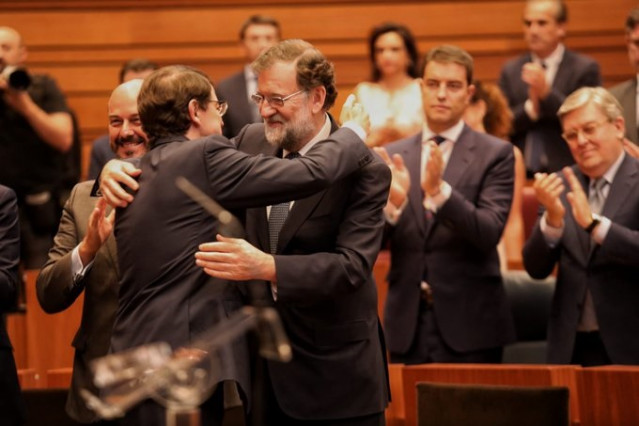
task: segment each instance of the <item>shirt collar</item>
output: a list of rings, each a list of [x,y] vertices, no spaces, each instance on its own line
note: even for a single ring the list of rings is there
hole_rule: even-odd
[[[546,65],[548,67],[552,66],[554,67],[558,67],[562,60],[564,55],[565,50],[565,46],[561,43],[559,43],[555,50],[547,57],[543,60],[538,56],[531,52],[532,59],[536,62],[541,64],[542,60]]]
[[[423,126],[422,137],[422,142],[426,142],[430,140],[433,136],[438,135],[445,137],[447,141],[456,142],[464,127],[464,120],[459,120],[455,125],[449,128],[442,132],[438,133],[433,132],[428,126],[426,121]]]
[[[617,173],[625,157],[625,150],[623,150],[621,154],[618,158],[612,165],[603,175],[603,176],[608,183],[608,184],[612,184]]]
[[[319,132],[308,142],[300,149],[298,153],[303,156],[318,142],[322,140],[326,139],[330,136],[331,130],[331,122],[329,118],[328,114],[325,114],[325,122]],[[284,156],[288,155],[288,151],[284,151]]]

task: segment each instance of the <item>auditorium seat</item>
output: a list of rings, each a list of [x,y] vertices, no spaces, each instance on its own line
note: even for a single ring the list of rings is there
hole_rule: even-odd
[[[510,303],[516,332],[517,341],[504,347],[503,363],[528,364],[543,364],[546,359],[546,346],[547,329],[550,313],[551,303],[555,286],[555,277],[551,276],[544,280],[536,280],[532,278],[524,271],[506,271],[503,275],[505,289]]]
[[[22,392],[27,406],[27,421],[24,426],[41,426],[45,425],[58,426],[76,426],[81,424],[71,419],[66,413],[65,408],[68,390],[63,388],[49,388],[45,389],[27,389]]]
[[[451,384],[431,383],[417,383],[418,407],[418,426],[458,426],[462,425],[485,426],[569,426],[569,413],[568,409],[569,391],[567,387],[537,387]]]

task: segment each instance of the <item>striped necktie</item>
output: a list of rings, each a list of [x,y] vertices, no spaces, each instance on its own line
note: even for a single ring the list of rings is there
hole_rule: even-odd
[[[270,251],[271,255],[277,253],[277,246],[279,238],[279,234],[285,222],[289,212],[290,202],[284,202],[271,206],[268,222],[269,235]],[[285,159],[292,159],[300,157],[300,154],[296,152],[292,152],[286,155]]]

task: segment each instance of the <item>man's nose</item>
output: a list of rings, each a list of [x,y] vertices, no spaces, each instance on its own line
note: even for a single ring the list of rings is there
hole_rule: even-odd
[[[266,100],[263,100],[259,106],[258,105],[259,112],[262,118],[267,118],[271,116],[276,113],[276,109],[271,106]]]

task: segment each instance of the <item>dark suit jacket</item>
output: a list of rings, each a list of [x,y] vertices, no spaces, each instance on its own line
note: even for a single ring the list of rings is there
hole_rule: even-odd
[[[476,132],[465,126],[451,153],[443,178],[452,188],[452,194],[427,224],[424,219],[423,197],[420,183],[421,145],[422,133],[386,146],[390,155],[398,153],[403,157],[410,174],[411,182],[408,204],[394,227],[389,227],[391,266],[388,277],[389,286],[384,316],[386,335],[390,352],[401,354],[409,349],[415,335],[420,303],[420,285],[426,269],[426,280],[432,289],[434,313],[444,341],[455,351],[466,352],[502,346],[514,340],[514,328],[500,272],[497,248],[509,211],[513,195],[514,156],[510,144],[488,135]]]
[[[236,286],[209,277],[195,264],[194,255],[200,243],[214,240],[219,228],[218,222],[198,204],[176,187],[175,178],[181,174],[229,210],[281,202],[310,195],[372,161],[372,155],[358,137],[350,130],[341,130],[333,134],[334,138],[320,143],[304,159],[284,160],[260,156],[255,157],[239,152],[231,142],[219,135],[190,141],[182,137],[160,139],[141,161],[140,187],[133,202],[126,208],[117,211],[115,231],[121,275],[119,301],[111,345],[115,352],[155,341],[166,341],[174,348],[189,344],[200,333],[210,328],[240,306],[241,300]],[[238,341],[233,354],[222,354],[224,362],[235,361],[235,370],[224,363],[219,380],[237,380],[244,390],[248,392],[248,363],[242,342]]]
[[[610,91],[620,103],[623,109],[623,115],[625,122],[626,131],[625,136],[636,144],[639,143],[636,114],[637,112],[637,100],[636,96],[637,86],[637,80],[636,77],[632,79],[621,83],[611,88]]]
[[[71,252],[86,235],[88,219],[97,201],[95,197],[89,197],[94,181],[86,181],[75,186],[64,207],[58,231],[54,240],[54,245],[49,252],[49,258],[39,274],[36,284],[39,303],[47,313],[56,313],[64,310],[73,304],[77,297],[84,291],[84,299],[81,322],[72,344],[75,351],[72,381],[66,408],[70,416],[79,422],[88,423],[96,420],[96,414],[87,407],[79,392],[82,387],[97,395],[97,389],[93,384],[93,377],[89,365],[92,360],[107,355],[110,343],[111,331],[117,306],[117,291],[118,277],[114,237],[110,236],[103,247],[97,252],[92,267],[83,278],[74,283],[71,265]]]
[[[584,86],[601,86],[601,78],[598,64],[592,59],[566,49],[562,60],[555,76],[550,94],[540,104],[540,119],[532,122],[524,110],[524,104],[528,97],[528,85],[521,80],[521,72],[524,65],[532,60],[530,53],[525,54],[506,63],[502,69],[499,81],[499,86],[507,98],[514,115],[512,142],[525,152],[526,135],[531,131],[535,141],[543,142],[548,159],[547,171],[556,171],[567,165],[573,164],[574,160],[567,145],[561,136],[562,131],[560,122],[556,114],[567,95]]]
[[[639,301],[639,223],[639,161],[626,155],[611,186],[602,213],[612,221],[612,225],[602,245],[589,249],[590,236],[574,221],[569,203],[562,194],[562,201],[566,208],[564,233],[558,245],[554,249],[547,245],[538,222],[524,248],[523,255],[525,268],[533,278],[547,277],[558,262],[557,282],[551,310],[548,340],[548,363],[567,364],[571,361],[577,327],[586,289],[591,291],[603,343],[613,364],[639,364],[639,317],[636,312]],[[588,191],[587,179],[577,168],[573,167],[584,188]]]
[[[228,110],[223,119],[224,123],[223,130],[223,134],[229,138],[236,136],[242,128],[246,125],[254,122],[253,107],[250,103],[248,96],[244,71],[243,70],[221,81],[216,86],[216,92],[219,98],[228,101],[229,105]]]
[[[19,280],[18,266],[20,258],[20,249],[18,211],[15,193],[10,188],[0,185],[0,416],[2,423],[11,426],[22,424],[25,416],[25,407],[20,391],[16,370],[16,366],[12,351],[12,346],[7,333],[3,314],[9,309],[14,308]]]
[[[268,369],[279,405],[288,416],[307,420],[341,419],[383,412],[388,400],[388,383],[382,333],[377,314],[377,295],[372,269],[380,247],[384,222],[382,211],[387,199],[391,171],[376,156],[374,161],[356,173],[307,198],[297,198],[280,233],[275,261],[278,280],[276,305],[293,349],[293,359],[290,363],[268,362]],[[255,124],[245,128],[236,139],[239,150],[253,154],[276,155],[277,149],[265,141],[263,124]],[[247,210],[246,227],[249,241],[263,251],[269,252],[269,239],[266,207]]]

